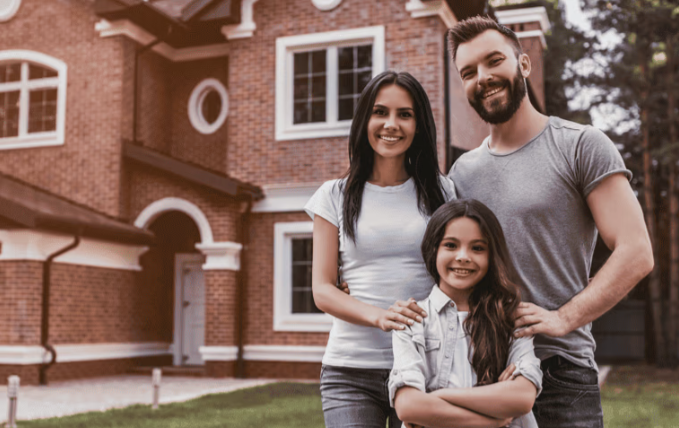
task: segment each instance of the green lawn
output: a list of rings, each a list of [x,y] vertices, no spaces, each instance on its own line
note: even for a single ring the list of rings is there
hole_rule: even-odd
[[[93,412],[60,418],[18,422],[19,428],[105,428],[114,427],[137,428],[209,428],[213,427],[246,428],[275,428],[324,427],[318,384],[278,383],[221,394],[210,395],[186,402],[163,405],[157,410],[151,410],[149,406],[139,405],[103,412]]]
[[[226,393],[210,395],[187,402],[164,405],[154,411],[148,406],[140,405],[104,412],[94,412],[61,418],[19,422],[20,428],[52,428],[57,427],[80,428],[105,428],[114,427],[137,428],[205,428],[217,427],[242,428],[296,428],[301,427],[324,428],[318,384],[278,383]],[[679,428],[679,370],[660,370],[645,366],[624,366],[615,368],[610,375],[602,391],[602,401],[606,428]]]

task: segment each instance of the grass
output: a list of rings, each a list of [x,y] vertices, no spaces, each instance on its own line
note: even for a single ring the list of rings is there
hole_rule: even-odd
[[[137,428],[209,428],[213,427],[246,428],[297,428],[301,426],[313,428],[324,428],[318,384],[278,383],[228,393],[208,395],[191,401],[161,405],[158,410],[153,410],[147,405],[136,405],[121,409],[116,409],[103,412],[93,412],[58,418],[27,421],[20,421],[17,425],[23,428],[110,428],[114,427]]]
[[[609,376],[602,390],[602,403],[604,414],[604,426],[614,428],[679,428],[679,371],[657,369],[646,366],[625,366],[615,368]]]
[[[214,427],[245,428],[297,428],[301,426],[312,428],[324,428],[318,384],[278,383],[221,394],[210,395],[182,403],[167,404],[154,411],[144,404],[102,412],[92,412],[67,417],[19,422],[20,428],[54,428],[58,427],[79,428],[210,428]],[[602,402],[604,413],[604,425],[608,428],[679,428],[679,370],[664,370],[646,366],[621,366],[613,369],[602,389]]]

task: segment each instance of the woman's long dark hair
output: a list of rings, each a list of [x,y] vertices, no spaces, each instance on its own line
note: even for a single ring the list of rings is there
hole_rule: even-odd
[[[350,164],[344,185],[343,224],[345,232],[355,243],[355,228],[361,209],[363,192],[365,185],[373,171],[374,153],[367,136],[367,128],[378,92],[384,86],[394,84],[406,90],[412,96],[417,131],[409,148],[406,152],[405,168],[408,175],[414,179],[420,212],[429,216],[445,202],[444,193],[439,178],[440,174],[437,153],[435,124],[428,97],[421,85],[413,76],[406,72],[385,71],[372,79],[363,90],[358,100],[349,136],[349,152]]]
[[[488,240],[489,254],[489,266],[488,271],[482,280],[474,286],[468,300],[469,314],[464,323],[465,332],[470,335],[472,354],[470,362],[477,375],[478,385],[495,383],[505,368],[514,331],[513,313],[520,302],[520,294],[517,285],[517,274],[508,251],[503,231],[498,220],[491,210],[479,201],[472,199],[461,199],[447,202],[434,213],[429,222],[421,246],[422,254],[428,271],[438,284],[441,279],[436,266],[437,253],[444,236],[447,225],[453,219],[467,217],[477,222],[484,237]]]

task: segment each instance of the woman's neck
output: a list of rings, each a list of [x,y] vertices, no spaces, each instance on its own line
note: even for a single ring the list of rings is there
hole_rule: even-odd
[[[405,168],[404,161],[404,157],[390,158],[382,158],[376,156],[374,160],[373,171],[368,181],[372,184],[377,185],[382,187],[393,186],[401,184],[408,180],[409,176]]]

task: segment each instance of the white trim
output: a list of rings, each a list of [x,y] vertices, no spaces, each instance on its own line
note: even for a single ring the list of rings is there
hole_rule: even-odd
[[[194,246],[205,256],[205,264],[202,265],[203,270],[227,270],[240,271],[240,253],[242,249],[242,244],[234,242],[212,242],[214,243],[205,244],[199,243]]]
[[[300,362],[321,362],[326,349],[325,346],[291,346],[269,345],[246,345],[244,348],[244,360],[253,361],[277,361]]]
[[[175,254],[175,261],[174,265],[175,269],[174,282],[174,319],[173,340],[171,347],[173,358],[173,365],[178,366],[183,365],[183,349],[181,345],[183,326],[183,321],[182,317],[183,311],[183,292],[182,287],[183,283],[182,279],[182,271],[184,267],[184,263],[196,262],[201,263],[203,256],[199,254],[188,253],[182,254]]]
[[[57,355],[57,363],[133,358],[153,356],[170,355],[169,343],[161,342],[147,342],[143,343],[112,343],[90,344],[72,344],[54,345]],[[14,364],[21,365],[40,364],[44,362],[48,362],[51,357],[42,346],[26,346],[0,345],[0,364]]]
[[[179,211],[185,213],[194,220],[199,230],[202,244],[209,244],[213,243],[213,236],[210,225],[204,213],[194,204],[184,199],[173,197],[168,197],[156,201],[147,206],[138,216],[134,223],[136,227],[145,229],[158,217],[162,214],[169,211]]]
[[[336,107],[332,104],[336,99],[337,88],[336,83],[336,55],[329,54],[327,58],[328,64],[328,81],[326,87],[327,99],[330,107],[327,111],[336,113],[328,115],[328,122],[293,125],[292,91],[293,53],[325,48],[329,50],[336,49],[338,45],[350,45],[364,43],[372,43],[372,73],[373,77],[385,70],[385,26],[374,26],[361,28],[282,37],[276,39],[276,108],[275,133],[276,141],[344,136],[348,136],[351,125],[351,120],[337,121]]]
[[[19,133],[17,137],[0,138],[0,150],[5,150],[21,148],[28,148],[63,145],[65,140],[66,101],[67,79],[67,67],[66,63],[58,59],[39,52],[24,50],[5,50],[0,52],[0,62],[11,61],[22,61],[22,77],[21,82],[4,83],[0,85],[1,90],[21,90],[20,104]],[[57,89],[56,118],[56,127],[55,131],[28,133],[28,111],[29,105],[28,90],[34,88]],[[50,78],[28,81],[28,62],[47,67],[57,72],[57,78]]]
[[[56,258],[54,262],[78,265],[125,270],[140,271],[139,257],[148,250],[148,247],[128,245],[83,238],[78,246],[72,250]],[[0,261],[11,260],[30,260],[45,261],[49,255],[73,242],[73,236],[50,233],[41,231],[22,229],[0,230],[0,240],[2,247],[0,254]]]
[[[274,308],[273,327],[274,331],[324,332],[329,332],[332,325],[332,317],[327,314],[292,314],[292,286],[291,282],[292,274],[291,267],[292,259],[291,242],[293,238],[304,238],[312,236],[313,228],[313,221],[301,222],[275,223],[274,228]]]
[[[496,10],[495,13],[499,23],[503,25],[522,24],[533,22],[538,22],[543,32],[550,31],[551,27],[545,6],[539,6],[539,7],[505,10]]]
[[[412,18],[418,18],[438,15],[445,24],[447,28],[451,28],[457,24],[458,20],[454,13],[450,8],[446,0],[441,0],[429,1],[425,3],[421,0],[410,0],[406,5],[406,11],[410,12]]]
[[[282,212],[296,212],[303,211],[304,206],[320,186],[319,184],[314,184],[306,185],[292,185],[264,187],[263,189],[265,197],[253,204],[252,213]]]
[[[5,22],[9,20],[14,17],[20,6],[22,0],[10,0],[10,3],[4,8],[0,10],[0,22]]]
[[[536,37],[540,39],[542,47],[546,49],[546,40],[544,34],[541,30],[532,30],[528,31],[520,32],[515,33],[518,39]]]
[[[233,361],[237,360],[238,352],[238,346],[204,346],[199,348],[199,351],[201,354],[204,361]]]
[[[223,84],[218,80],[214,78],[208,78],[201,81],[193,90],[189,99],[187,108],[190,122],[197,131],[203,134],[211,134],[217,131],[223,124],[228,116],[229,104],[229,100],[227,91]],[[221,98],[221,110],[216,120],[212,123],[208,123],[204,117],[202,111],[202,104],[210,90],[215,90]]]
[[[329,11],[335,8],[341,4],[342,0],[311,0],[314,6],[318,9],[322,11]]]
[[[254,11],[253,13],[254,4],[259,0],[243,0],[241,7],[241,21],[239,24],[224,26],[221,29],[222,34],[229,40],[235,39],[248,38],[253,36],[256,29],[256,24],[254,21]]]
[[[223,43],[204,46],[181,48],[180,49],[174,48],[164,42],[160,42],[151,48],[151,50],[174,62],[191,61],[201,59],[220,57],[228,55],[230,51],[230,47],[227,43]],[[111,37],[122,35],[127,37],[143,45],[146,45],[156,40],[155,36],[128,20],[117,20],[111,22],[103,19],[95,24],[95,29],[102,38]]]

